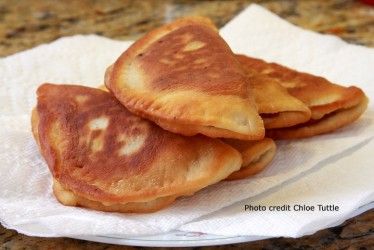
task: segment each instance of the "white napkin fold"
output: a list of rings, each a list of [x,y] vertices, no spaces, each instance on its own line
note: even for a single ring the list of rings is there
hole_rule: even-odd
[[[277,143],[278,151],[273,163],[261,174],[246,180],[220,183],[205,189],[191,197],[179,199],[173,206],[152,214],[131,214],[107,213],[78,208],[63,206],[56,201],[51,191],[51,176],[37,149],[30,130],[30,112],[36,101],[35,91],[39,84],[45,82],[82,84],[88,86],[97,86],[102,83],[105,70],[132,42],[122,42],[92,35],[67,37],[0,60],[0,123],[3,128],[0,132],[0,220],[3,225],[28,235],[47,236],[114,235],[128,236],[133,235],[156,234],[180,228],[187,231],[202,231],[214,234],[233,235],[296,236],[311,232],[327,225],[326,213],[314,213],[311,219],[303,214],[291,215],[286,213],[270,214],[244,212],[238,204],[227,207],[242,200],[255,197],[244,202],[270,204],[284,202],[302,202],[309,203],[331,201],[341,204],[342,213],[328,213],[328,224],[344,219],[359,206],[373,201],[374,185],[370,178],[374,175],[368,160],[374,145],[370,141],[374,134],[373,105],[358,122],[335,133],[297,141],[285,141]],[[354,83],[363,88],[370,98],[374,100],[374,87],[370,85],[373,81],[374,49],[348,44],[335,37],[321,35],[295,27],[256,5],[252,5],[222,29],[221,33],[234,51],[282,63],[291,67],[327,77],[331,80],[344,84]],[[321,189],[330,191],[326,197]],[[339,190],[343,183],[345,192]],[[338,159],[344,157],[341,164]]]

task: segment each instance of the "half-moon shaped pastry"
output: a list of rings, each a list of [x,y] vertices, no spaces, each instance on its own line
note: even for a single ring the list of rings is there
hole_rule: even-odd
[[[292,95],[308,106],[311,111],[311,118],[309,121],[286,128],[270,129],[266,131],[268,137],[279,139],[302,138],[330,132],[342,127],[358,119],[366,109],[368,100],[363,91],[355,86],[346,87],[331,83],[327,79],[309,74],[296,71],[275,63],[268,63],[260,59],[243,56],[236,57],[242,62],[245,61],[244,67],[249,68],[256,74],[264,75],[270,78],[275,79]]]
[[[228,180],[236,180],[245,178],[256,174],[260,172],[271,162],[275,155],[276,149],[276,145],[272,139],[268,138],[264,138],[263,140],[257,141],[243,141],[232,139],[224,139],[223,141],[231,146],[240,152],[242,156],[243,161],[242,166],[239,170],[234,172],[225,179]]]
[[[110,93],[101,90],[81,86],[44,84],[37,90],[38,102],[32,116],[32,127],[34,136],[54,178],[54,192],[57,198],[63,205],[80,206],[106,211],[127,212],[152,212],[167,206],[180,196],[190,195],[203,188],[224,179],[233,172],[239,169],[242,162],[240,153],[219,140],[199,135],[191,137],[186,137],[168,132],[150,122],[132,114],[121,105]]]
[[[237,59],[241,64],[247,75],[258,109],[259,114],[263,120],[266,129],[288,127],[307,122],[311,116],[311,110],[301,101],[289,94],[285,88],[281,86],[280,82],[276,79],[263,74],[259,74],[256,68],[252,68],[253,61],[248,57],[240,55],[237,55]]]
[[[258,113],[251,91],[248,91],[248,81],[242,68],[227,44],[219,35],[216,28],[209,19],[196,17],[181,19],[152,31],[137,41],[126,51],[122,54],[112,66],[107,69],[105,80],[106,86],[127,109],[140,116],[149,119],[167,130],[184,135],[191,136],[199,133],[212,137],[233,138],[247,140],[255,140],[262,139],[264,135],[263,123]]]

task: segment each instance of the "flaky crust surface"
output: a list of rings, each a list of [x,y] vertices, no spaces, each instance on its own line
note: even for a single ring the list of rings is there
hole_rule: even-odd
[[[218,140],[203,136],[185,137],[168,132],[148,121],[134,115],[127,111],[110,93],[100,90],[80,86],[43,84],[38,90],[38,102],[37,107],[32,116],[32,123],[33,133],[53,176],[60,185],[79,198],[81,205],[89,204],[84,199],[114,207],[119,204],[151,202],[165,197],[173,198],[184,195],[189,195],[209,185],[224,179],[231,173],[241,167],[241,156],[236,150]]]
[[[260,172],[271,162],[275,155],[276,149],[276,145],[272,139],[268,138],[264,138],[263,140],[257,141],[243,141],[231,139],[224,139],[223,141],[237,150],[241,153],[243,161],[242,166],[239,170],[234,172],[225,179],[228,180],[236,180],[246,178],[254,175]]]
[[[248,83],[243,71],[229,47],[219,35],[216,29],[207,18],[185,18],[152,31],[134,43],[128,50],[124,52],[112,66],[107,69],[105,83],[108,89],[115,95],[117,99],[133,113],[153,121],[165,129],[188,136],[200,133],[213,137],[224,137],[251,140],[264,138],[264,128],[251,93],[248,89]],[[189,126],[188,131],[180,129]]]

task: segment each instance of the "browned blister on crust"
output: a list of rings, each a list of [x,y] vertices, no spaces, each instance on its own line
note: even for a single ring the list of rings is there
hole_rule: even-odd
[[[253,175],[257,174],[263,170],[267,166],[268,166],[273,159],[275,155],[276,149],[276,145],[272,139],[268,138],[264,138],[263,140],[255,141],[244,141],[232,139],[224,139],[223,141],[237,150],[241,153],[243,161],[242,166],[239,170],[234,172],[225,179],[227,180],[236,180],[246,178]]]
[[[105,77],[105,83],[108,89],[115,95],[117,99],[133,113],[153,121],[165,129],[177,133],[190,136],[200,133],[213,137],[223,137],[249,140],[262,139],[264,135],[264,129],[262,121],[258,113],[251,91],[248,91],[248,83],[245,74],[235,56],[225,42],[219,35],[216,29],[209,19],[203,18],[184,18],[152,31],[134,43],[128,50],[123,53],[113,65],[108,68]]]
[[[184,137],[164,130],[150,122],[132,114],[121,105],[110,93],[101,90],[81,86],[44,84],[38,90],[38,104],[32,115],[32,131],[55,180],[54,192],[61,203],[68,205],[82,206],[105,211],[134,212],[151,212],[170,204],[177,197],[191,194],[211,184],[218,182],[240,168],[242,160],[240,154],[234,149],[218,140],[202,136]]]
[[[237,55],[238,59],[250,73],[248,74],[264,76],[276,80],[283,87],[287,89],[288,93],[303,102],[311,111],[311,118],[307,121],[290,127],[270,129],[266,131],[266,136],[278,139],[284,139],[308,137],[333,131],[355,121],[366,109],[368,100],[363,91],[355,86],[346,87],[335,84],[322,77],[296,71],[275,63],[268,63],[262,60],[241,55]]]

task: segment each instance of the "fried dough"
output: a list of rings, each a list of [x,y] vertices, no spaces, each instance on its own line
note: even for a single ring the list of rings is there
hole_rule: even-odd
[[[240,55],[236,55],[238,60],[245,71],[248,78],[250,86],[252,90],[259,113],[264,123],[266,129],[290,127],[302,123],[307,122],[311,117],[311,111],[303,102],[289,94],[285,88],[281,86],[279,80],[258,72],[257,67],[253,68],[253,62],[252,58]]]
[[[224,142],[232,147],[241,153],[243,162],[241,168],[237,171],[231,174],[226,180],[233,180],[242,179],[256,174],[262,171],[272,160],[275,154],[276,146],[273,140],[269,138],[264,138],[263,140],[257,141],[244,141],[233,139],[223,139]],[[98,88],[105,91],[108,91],[104,85],[100,85]]]
[[[256,174],[262,171],[272,160],[275,155],[276,146],[273,140],[269,138],[264,138],[263,140],[257,141],[244,141],[233,139],[223,139],[224,142],[232,147],[241,153],[243,162],[241,168],[237,171],[231,174],[226,180],[233,180],[242,179]],[[109,91],[104,85],[100,85],[98,88],[105,91]]]
[[[262,60],[241,55],[237,55],[237,57],[244,67],[254,75],[262,75],[277,80],[283,87],[287,89],[288,93],[301,101],[311,109],[311,119],[306,122],[285,128],[274,129],[266,130],[266,136],[278,139],[285,139],[309,137],[316,135],[330,132],[342,127],[358,119],[366,109],[368,100],[363,91],[355,86],[345,87],[329,82],[327,79],[309,74],[296,71],[275,63],[268,63]]]
[[[263,123],[257,111],[252,93],[248,89],[248,81],[242,68],[225,41],[220,37],[216,28],[209,19],[193,17],[181,19],[152,31],[137,41],[117,59],[115,63],[106,70],[105,83],[107,87],[126,108],[135,114],[153,121],[163,128],[175,133],[190,136],[200,133],[212,137],[218,137],[248,140],[258,140],[264,138],[264,130]]]
[[[288,93],[286,89],[280,85],[279,81],[264,75],[256,75],[252,76],[249,76],[249,78],[259,113],[264,122],[265,129],[290,127],[310,120],[311,112],[309,108],[302,102]]]
[[[107,204],[96,201],[90,200],[81,196],[77,195],[73,192],[65,188],[55,179],[53,181],[53,192],[56,197],[61,204],[68,206],[79,206],[101,211],[110,212],[136,213],[146,213],[155,212],[161,209],[166,207],[174,202],[177,196],[169,196],[157,198],[155,200],[144,202],[130,202],[122,204],[121,203]]]
[[[54,179],[54,192],[58,200],[63,204],[75,206],[81,206],[104,211],[131,212],[150,212],[155,211],[170,204],[178,197],[192,194],[200,189],[224,179],[233,172],[239,169],[242,163],[241,155],[231,147],[218,140],[199,135],[191,137],[186,137],[168,132],[150,122],[132,114],[115,99],[110,93],[100,90],[81,86],[45,84],[38,88],[38,103],[32,114],[32,130],[42,155],[45,159]]]
[[[310,120],[309,122],[287,128],[271,129],[266,131],[267,136],[272,138],[283,139],[290,139],[310,137],[321,134],[328,133],[345,126],[353,122],[358,119],[367,108],[368,100],[366,96],[364,96],[360,103],[349,108],[342,108],[335,111],[326,115],[320,119],[314,120]]]
[[[239,170],[234,172],[225,179],[228,180],[236,180],[245,178],[256,174],[260,172],[271,162],[275,155],[276,150],[276,146],[273,140],[269,138],[264,138],[263,140],[257,141],[243,141],[232,139],[224,139],[223,141],[237,150],[241,153],[243,161],[242,166]]]

